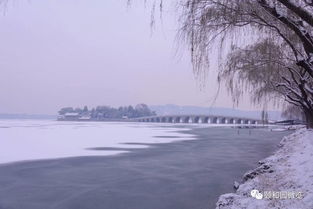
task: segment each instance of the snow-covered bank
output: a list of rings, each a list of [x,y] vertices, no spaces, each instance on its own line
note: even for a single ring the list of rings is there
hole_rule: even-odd
[[[269,208],[292,209],[313,209],[313,131],[311,130],[301,129],[288,136],[283,138],[279,145],[280,148],[271,156],[259,162],[259,167],[246,173],[243,178],[244,183],[240,185],[235,193],[221,195],[216,205],[216,209],[240,209],[244,208],[249,209],[265,209]],[[253,190],[257,190],[261,193],[254,191],[253,195],[257,192],[259,198],[252,197],[251,192]]]

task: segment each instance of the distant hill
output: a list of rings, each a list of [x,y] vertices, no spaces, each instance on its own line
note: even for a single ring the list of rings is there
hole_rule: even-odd
[[[35,114],[0,114],[0,119],[32,119],[45,120],[49,120],[54,119],[54,120],[58,117],[55,115],[51,115]]]
[[[167,105],[153,105],[149,106],[151,110],[156,112],[157,115],[181,114],[210,114],[228,116],[238,117],[236,116],[251,118],[257,119],[261,119],[261,111],[246,111],[237,109],[227,108],[212,107],[212,108],[207,107],[187,106],[181,106],[169,104]],[[270,120],[280,120],[282,119],[280,111],[268,111],[268,115]]]

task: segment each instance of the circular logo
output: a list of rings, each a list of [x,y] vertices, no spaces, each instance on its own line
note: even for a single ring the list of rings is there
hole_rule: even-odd
[[[259,200],[263,198],[262,192],[261,194],[258,190],[254,189],[255,190],[251,190],[250,195],[251,193],[251,196]]]

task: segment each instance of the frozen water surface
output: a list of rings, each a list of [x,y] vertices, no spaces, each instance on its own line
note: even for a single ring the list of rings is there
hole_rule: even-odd
[[[45,159],[82,156],[109,155],[123,153],[125,148],[144,148],[148,146],[143,144],[163,143],[167,143],[179,140],[187,140],[194,139],[192,135],[176,133],[183,128],[178,129],[170,126],[164,128],[151,124],[129,123],[107,122],[71,122],[49,121],[23,120],[0,120],[0,163],[6,163],[19,161]],[[101,149],[101,151],[94,151],[93,148],[116,148],[114,149]]]
[[[46,208],[71,209],[85,208],[92,209],[171,209],[175,208],[184,209],[193,209],[214,208],[219,195],[224,193],[231,192],[234,180],[239,181],[245,171],[255,168],[259,160],[271,154],[282,137],[291,132],[271,131],[267,129],[238,129],[227,127],[210,127],[213,125],[181,125],[165,124],[81,122],[35,121],[1,120],[0,125],[0,179],[0,208],[21,209],[41,209]],[[9,163],[26,160],[28,162]],[[43,161],[37,159],[52,159]],[[131,152],[116,155],[127,151]]]

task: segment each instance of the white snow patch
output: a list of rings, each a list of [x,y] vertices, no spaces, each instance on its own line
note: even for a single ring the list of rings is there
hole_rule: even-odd
[[[260,162],[260,166],[254,170],[249,172],[244,175],[245,182],[239,186],[238,190],[234,193],[225,194],[220,196],[216,206],[217,209],[240,209],[244,208],[249,209],[278,209],[313,209],[313,130],[300,129],[291,135],[284,137],[280,144],[280,148],[271,156]],[[303,198],[299,199],[278,199],[274,198],[270,199],[264,198],[261,201],[251,197],[250,191],[256,189],[260,191],[293,192],[303,192]]]
[[[177,131],[190,130],[186,128],[163,127],[151,124],[107,122],[73,122],[26,120],[0,120],[0,163],[8,163],[20,161],[70,157],[87,156],[98,156],[119,154],[126,152],[124,149],[133,148],[146,148],[148,145],[158,143],[168,143],[181,140],[190,140],[195,139],[195,135],[178,133]],[[90,150],[90,148],[109,148],[108,150]],[[120,151],[118,148],[123,148]],[[111,150],[110,148],[117,148]]]

